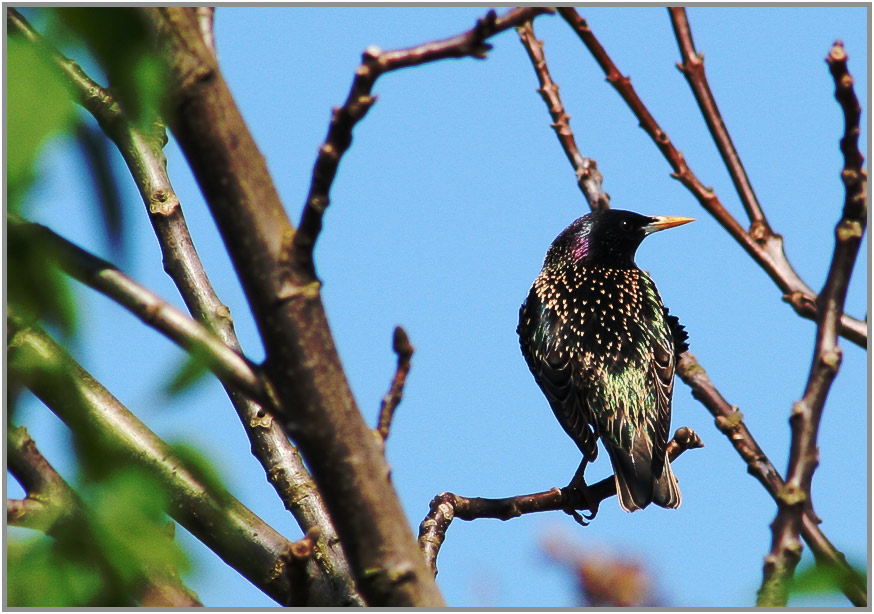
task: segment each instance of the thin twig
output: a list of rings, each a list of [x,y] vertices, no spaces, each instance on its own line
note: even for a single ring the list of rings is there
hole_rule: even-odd
[[[687,351],[682,355],[677,367],[677,375],[690,387],[693,397],[703,404],[714,417],[717,428],[724,434],[747,465],[747,472],[757,479],[776,502],[784,487],[783,479],[748,429],[738,408],[730,404],[720,393],[694,355]],[[818,564],[831,567],[837,571],[840,578],[849,578],[841,588],[855,606],[865,606],[867,602],[866,585],[859,581],[843,554],[837,550],[821,531],[819,520],[811,507],[805,510],[801,531],[802,536],[811,549]]]
[[[853,80],[847,69],[847,54],[839,40],[833,45],[826,60],[835,83],[835,95],[843,111],[845,131],[840,143],[845,165],[841,174],[845,187],[845,200],[841,216],[835,230],[835,247],[827,278],[817,301],[818,319],[813,359],[803,398],[794,405],[790,419],[792,433],[786,483],[779,496],[777,516],[771,526],[772,534],[771,550],[765,558],[763,583],[759,591],[758,606],[781,607],[787,604],[789,584],[802,554],[799,536],[804,511],[811,507],[811,482],[818,460],[816,440],[823,409],[831,385],[841,363],[842,352],[838,344],[838,329],[852,272],[866,226],[867,216],[866,188],[867,176],[862,167],[862,156],[858,149],[860,109],[853,87]]]
[[[688,82],[711,134],[734,184],[751,224],[750,234],[757,236],[762,233],[771,234],[772,232],[723,120],[705,74],[704,55],[696,51],[686,13],[685,7],[667,7],[683,61],[676,65],[686,78]]]
[[[764,224],[755,224],[748,233],[727,210],[713,190],[705,186],[691,170],[680,151],[674,146],[666,132],[659,126],[632,86],[628,77],[622,75],[589,27],[587,22],[571,6],[556,9],[571,26],[601,67],[608,81],[617,91],[638,119],[642,128],[652,139],[672,168],[672,177],[678,180],[697,198],[699,202],[747,252],[769,276],[782,292],[784,297],[802,317],[815,321],[816,313],[804,306],[805,302],[787,299],[799,292],[812,302],[816,300],[816,294],[800,278],[789,262],[784,252],[782,238],[779,234],[768,232]],[[867,347],[867,323],[842,314],[840,331],[841,335],[861,347]]]
[[[410,344],[408,336],[402,327],[398,326],[394,329],[393,340],[393,350],[397,356],[397,364],[396,371],[387,394],[383,397],[378,420],[377,431],[384,441],[388,438],[394,413],[402,398],[405,382],[411,366],[411,358],[414,352],[414,347]]]
[[[600,502],[616,494],[615,478],[611,476],[588,487],[588,501],[584,502],[576,489],[566,488],[556,488],[543,492],[498,499],[464,497],[448,492],[441,493],[432,500],[429,512],[420,525],[418,542],[426,561],[436,577],[437,572],[436,559],[445,538],[448,527],[454,518],[468,521],[483,518],[492,518],[507,520],[526,514],[547,511],[596,510]],[[704,446],[700,438],[690,427],[679,428],[668,446],[668,458],[672,461],[685,451]]]
[[[575,173],[578,184],[592,211],[609,208],[609,197],[602,187],[602,176],[594,159],[582,156],[578,148],[569,122],[570,116],[566,113],[559,94],[559,86],[552,80],[543,51],[543,42],[536,39],[532,22],[529,20],[516,28],[519,37],[528,54],[539,82],[538,91],[545,103],[552,119],[552,127]]]
[[[371,90],[380,75],[395,70],[448,58],[470,57],[484,59],[491,48],[486,39],[544,13],[552,13],[552,9],[545,7],[515,8],[499,18],[493,10],[478,21],[474,28],[458,36],[405,49],[383,52],[378,47],[370,47],[363,53],[361,65],[357,69],[349,94],[343,106],[334,108],[327,136],[320,148],[313,170],[312,181],[298,229],[294,236],[292,251],[294,262],[314,276],[313,250],[322,226],[322,219],[329,202],[329,192],[342,156],[352,143],[352,129],[365,115],[376,100]]]
[[[94,545],[100,559],[99,563],[114,581],[118,581],[114,567],[103,555],[93,529],[88,521],[85,506],[73,490],[40,452],[25,428],[7,425],[7,447],[9,471],[19,482],[26,491],[26,498],[21,500],[7,500],[7,524],[11,526],[22,526],[41,531],[53,537],[62,539],[65,533],[74,533]],[[186,587],[172,570],[148,569],[137,569],[136,595],[132,595],[141,607],[202,607],[195,594]]]
[[[35,223],[25,222],[9,217],[8,231],[25,235],[29,241],[40,241],[56,265],[72,277],[110,298],[126,308],[149,326],[160,332],[193,355],[201,359],[223,381],[258,399],[267,398],[261,378],[255,366],[229,347],[203,326],[149,290],[132,280],[112,265],[61,237],[46,227]]]

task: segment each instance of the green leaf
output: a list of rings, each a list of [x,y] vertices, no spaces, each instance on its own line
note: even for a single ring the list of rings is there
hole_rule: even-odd
[[[7,593],[8,605],[14,607],[80,607],[94,604],[104,587],[104,579],[99,568],[87,562],[71,559],[55,540],[42,536],[36,539],[25,541],[10,541],[7,545]]]
[[[82,490],[92,512],[91,519],[101,552],[129,593],[135,594],[143,572],[158,571],[179,575],[190,567],[187,557],[168,529],[168,521],[165,510],[169,507],[169,497],[160,483],[145,471],[131,466],[123,466],[112,472],[106,479],[88,485]]]
[[[176,443],[171,446],[174,452],[185,465],[186,467],[214,498],[221,502],[229,501],[230,495],[214,465],[199,451],[190,445],[183,443]]]
[[[867,585],[867,570],[863,567],[853,566],[849,572],[833,566],[811,564],[795,574],[790,592],[797,594],[809,594],[841,592],[844,585],[853,581],[863,586]]]
[[[7,173],[9,202],[13,211],[20,211],[25,191],[35,178],[34,164],[41,148],[50,137],[70,130],[76,119],[76,114],[68,91],[62,78],[52,66],[47,56],[33,45],[15,36],[8,36],[7,41]]]
[[[70,286],[69,278],[52,263],[49,248],[37,234],[28,232],[20,224],[7,223],[7,257],[9,264],[7,271],[7,301],[21,314],[40,319],[57,326],[63,334],[68,335],[74,333],[76,318],[76,306]]]
[[[164,393],[171,398],[177,396],[183,392],[190,389],[203,379],[210,372],[205,362],[196,355],[186,354],[180,365],[175,368],[173,374],[162,386]]]

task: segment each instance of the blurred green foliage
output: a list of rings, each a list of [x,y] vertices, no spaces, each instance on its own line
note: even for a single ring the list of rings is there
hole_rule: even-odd
[[[117,467],[104,479],[86,484],[79,491],[83,504],[79,515],[50,530],[52,537],[44,536],[22,540],[10,540],[7,550],[8,566],[7,587],[8,605],[15,607],[72,607],[135,606],[148,576],[177,576],[189,570],[189,560],[173,538],[172,526],[164,512],[169,502],[162,486],[145,471],[126,465]]]
[[[863,586],[867,585],[867,573],[865,568],[856,565],[852,565],[852,572],[845,572],[832,566],[811,564],[796,572],[790,590],[791,594],[841,593],[843,586],[854,583]]]
[[[178,576],[190,569],[187,557],[176,541],[167,512],[171,504],[166,489],[146,471],[135,466],[128,451],[115,449],[73,420],[75,450],[79,471],[77,491],[82,503],[81,513],[52,527],[47,536],[24,530],[14,531],[7,544],[7,604],[16,607],[113,607],[138,605],[145,579],[153,574]],[[66,147],[64,155],[83,156],[83,181],[91,181],[98,206],[93,209],[115,259],[124,258],[122,181],[131,181],[120,165],[115,146],[87,113],[76,107],[77,98],[46,47],[28,41],[9,27],[7,38],[7,214],[26,219],[33,213],[28,202],[28,192],[51,172],[41,160],[50,142],[65,139],[79,148]],[[123,109],[131,129],[149,133],[159,148],[167,141],[159,113],[167,81],[161,60],[152,52],[150,36],[136,8],[29,8],[23,12],[38,24],[47,43],[93,69],[91,77],[104,82]],[[15,232],[10,222],[7,245],[7,315],[20,318],[19,326],[41,321],[69,337],[76,332],[76,309],[69,279],[52,265],[48,248],[36,235]],[[184,444],[176,450],[220,500],[229,496],[218,475],[204,456]],[[47,356],[19,352],[15,368],[20,375],[38,367],[27,361],[41,361],[40,369],[54,371],[55,364],[46,365]],[[68,403],[76,405],[77,385],[59,372],[52,385],[63,390]],[[9,419],[14,415],[18,386],[28,382],[10,369]],[[199,361],[192,359],[189,371],[177,378],[177,388],[183,389],[198,379]]]

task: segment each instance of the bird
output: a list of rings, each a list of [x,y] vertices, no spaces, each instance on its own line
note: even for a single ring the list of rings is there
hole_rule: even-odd
[[[647,216],[629,211],[607,209],[594,211],[575,220],[554,240],[520,310],[517,330],[524,359],[562,427],[578,447],[584,458],[569,485],[584,495],[593,519],[599,504],[590,500],[584,475],[587,464],[597,459],[599,438],[611,459],[620,507],[629,513],[654,504],[666,508],[678,508],[682,496],[667,456],[674,376],[679,356],[688,349],[688,334],[677,318],[668,312],[650,275],[635,265],[636,250],[647,235],[694,221],[686,217]]]

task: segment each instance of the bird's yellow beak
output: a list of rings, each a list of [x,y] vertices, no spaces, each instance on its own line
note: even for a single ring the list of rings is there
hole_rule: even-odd
[[[694,218],[684,217],[676,217],[657,216],[653,217],[654,221],[643,228],[647,235],[655,232],[685,224],[695,221]]]

